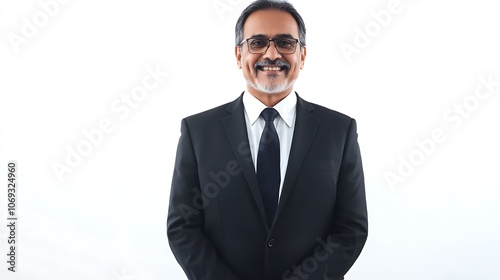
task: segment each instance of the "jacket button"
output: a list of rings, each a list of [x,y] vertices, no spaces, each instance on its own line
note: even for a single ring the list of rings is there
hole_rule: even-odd
[[[272,247],[274,245],[275,241],[275,239],[269,239],[267,243],[268,247]]]

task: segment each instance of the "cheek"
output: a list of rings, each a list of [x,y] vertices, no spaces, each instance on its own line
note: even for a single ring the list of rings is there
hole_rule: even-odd
[[[254,72],[255,71],[253,66],[255,63],[256,62],[250,59],[242,59],[242,65],[245,71],[246,72],[250,74]]]
[[[250,63],[246,63],[244,67],[245,67],[246,73],[247,74],[251,76],[252,76],[253,70],[253,68],[251,64]]]
[[[300,70],[301,68],[302,70],[303,65],[301,59],[300,61],[300,57],[297,57],[293,67],[294,67],[294,71],[299,72]]]

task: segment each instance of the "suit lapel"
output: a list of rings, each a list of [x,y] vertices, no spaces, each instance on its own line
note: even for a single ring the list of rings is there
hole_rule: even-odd
[[[222,120],[229,141],[234,154],[241,168],[262,217],[262,220],[267,229],[265,212],[252,159],[249,145],[244,114],[244,108],[242,99],[242,95],[234,101],[230,103],[226,109],[230,114]],[[297,95],[297,114],[293,138],[289,158],[288,165],[284,180],[281,196],[276,215],[275,220],[279,215],[293,186],[295,179],[315,135],[316,130],[319,124],[319,120],[310,114],[314,109],[313,105],[305,101]]]
[[[299,171],[303,161],[316,132],[319,122],[320,121],[309,113],[314,110],[314,106],[297,96],[297,111],[296,120],[292,143],[288,163],[287,169],[284,180],[281,196],[276,215],[275,220],[279,215],[293,186],[295,179]]]
[[[260,193],[257,178],[255,172],[255,167],[252,160],[244,114],[244,107],[242,99],[243,95],[242,95],[237,99],[230,103],[226,109],[230,114],[222,120],[229,141],[234,154],[240,166],[254,198],[263,219],[264,224],[266,220],[264,206]]]

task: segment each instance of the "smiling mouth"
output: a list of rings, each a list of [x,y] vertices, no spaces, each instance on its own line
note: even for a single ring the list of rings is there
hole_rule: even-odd
[[[279,67],[281,66],[259,66],[256,68],[262,71],[281,71],[287,68],[285,66]]]

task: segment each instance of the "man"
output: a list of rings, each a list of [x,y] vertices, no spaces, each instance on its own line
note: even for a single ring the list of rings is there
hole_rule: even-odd
[[[301,99],[293,90],[293,84],[304,64],[306,55],[304,22],[292,5],[286,2],[258,0],[247,7],[237,21],[235,54],[237,63],[247,82],[247,90],[234,101],[210,110],[183,119],[173,175],[167,225],[170,248],[189,279],[196,280],[321,280],[341,280],[360,254],[367,237],[367,217],[363,174],[355,120],[345,115]]]

